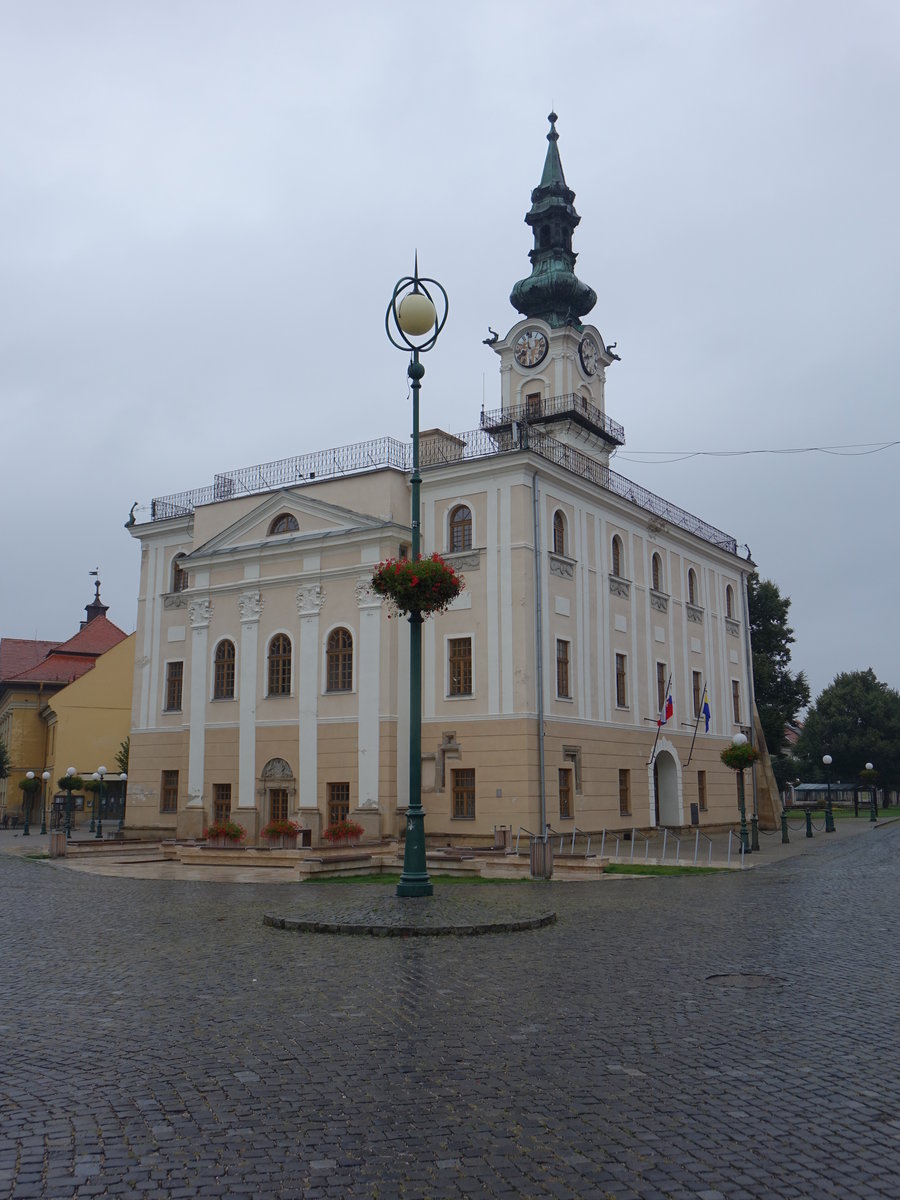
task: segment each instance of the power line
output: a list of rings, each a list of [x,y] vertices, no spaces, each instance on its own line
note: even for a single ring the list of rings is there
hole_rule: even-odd
[[[766,448],[716,451],[706,450],[684,451],[660,451],[640,450],[627,454],[619,452],[616,457],[625,461],[662,464],[683,461],[697,457],[731,457],[757,455],[798,455],[816,453],[827,454],[835,456],[867,456],[900,445],[900,440],[883,442],[841,445],[785,448]]]

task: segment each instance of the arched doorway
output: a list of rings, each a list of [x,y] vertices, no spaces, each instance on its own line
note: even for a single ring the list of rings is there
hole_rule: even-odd
[[[654,758],[652,779],[655,807],[655,826],[682,826],[683,820],[680,787],[680,774],[677,760],[673,752],[663,747]]]
[[[274,758],[267,762],[261,773],[260,803],[260,813],[263,824],[273,821],[289,819],[289,814],[295,807],[296,783],[292,769],[284,759]]]

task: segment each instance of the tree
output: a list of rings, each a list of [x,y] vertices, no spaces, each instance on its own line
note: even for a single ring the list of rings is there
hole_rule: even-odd
[[[882,783],[893,788],[900,780],[900,694],[877,679],[873,669],[863,671],[841,673],[819,696],[809,711],[797,747],[798,756],[806,761],[808,777],[821,780],[827,777],[821,759],[826,754],[833,756],[832,775],[834,781],[856,781],[868,762],[872,762]]]
[[[748,578],[748,603],[755,699],[769,754],[774,760],[785,747],[785,726],[796,721],[798,712],[810,701],[810,689],[803,671],[793,674],[790,670],[791,655],[790,647],[795,640],[793,630],[787,622],[791,602],[789,597],[782,597],[776,583],[762,579],[755,572]]]
[[[0,741],[0,779],[8,777],[10,765],[10,757],[8,749],[5,742]]]
[[[127,774],[128,770],[130,746],[130,735],[120,745],[120,747],[115,756],[115,760],[120,773]]]

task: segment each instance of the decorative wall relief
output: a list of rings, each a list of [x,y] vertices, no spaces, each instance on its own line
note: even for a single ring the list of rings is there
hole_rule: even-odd
[[[574,568],[575,564],[572,560],[562,557],[551,552],[549,556],[550,573],[563,578],[570,579],[574,579]]]
[[[704,617],[704,610],[687,602],[686,607],[687,616],[688,620],[695,623],[702,624]]]
[[[664,594],[651,590],[650,597],[651,608],[666,614],[668,607],[668,596]]]
[[[265,602],[258,590],[250,592],[242,593],[239,598],[239,603],[241,616],[241,620],[245,622],[259,621]]]
[[[610,594],[628,599],[630,595],[630,582],[611,575],[609,578],[609,588]]]
[[[325,602],[326,595],[319,584],[312,584],[299,587],[296,594],[298,616],[317,616]]]
[[[189,617],[192,628],[196,629],[203,628],[208,626],[213,612],[213,606],[209,598],[191,600],[189,604]]]

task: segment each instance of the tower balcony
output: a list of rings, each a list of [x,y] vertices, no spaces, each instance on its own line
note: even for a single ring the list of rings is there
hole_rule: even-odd
[[[528,398],[524,404],[482,413],[480,426],[492,434],[502,434],[511,429],[512,425],[525,426],[539,425],[547,432],[556,423],[571,422],[589,433],[602,439],[612,447],[625,445],[625,429],[578,393],[569,393],[563,395],[548,397],[537,396]]]

